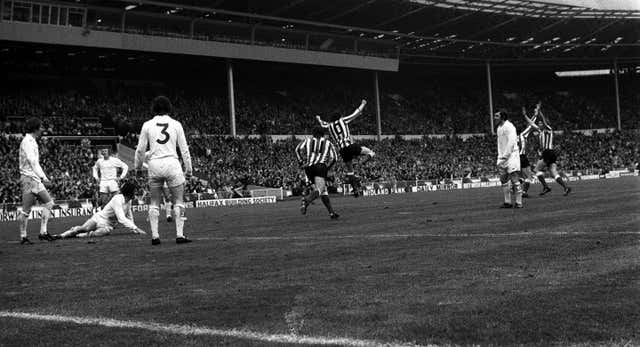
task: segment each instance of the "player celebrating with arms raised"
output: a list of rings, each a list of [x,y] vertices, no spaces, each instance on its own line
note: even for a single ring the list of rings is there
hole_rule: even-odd
[[[373,151],[366,147],[354,143],[350,132],[348,124],[357,118],[362,112],[366,104],[366,100],[362,100],[361,105],[351,114],[345,117],[340,116],[332,122],[323,121],[320,116],[315,116],[323,128],[328,128],[333,142],[341,149],[339,150],[345,164],[347,172],[347,181],[352,185],[354,197],[361,196],[361,188],[359,178],[355,176],[353,165],[353,159],[361,155],[367,156],[367,159],[362,164],[371,159],[375,154]]]
[[[160,240],[158,230],[159,208],[163,192],[163,183],[167,183],[172,196],[176,228],[176,243],[180,244],[191,242],[183,233],[185,219],[184,214],[185,207],[183,201],[185,178],[192,175],[192,164],[189,150],[182,124],[168,115],[172,112],[172,106],[168,98],[160,95],[153,100],[151,110],[155,117],[144,123],[139,138],[135,156],[134,165],[136,170],[141,170],[145,159],[145,152],[149,146],[148,170],[151,199],[148,215],[152,234],[152,245],[160,245]],[[184,165],[184,173],[179,161],[176,147],[179,147]]]
[[[543,186],[543,190],[539,195],[544,195],[552,191],[547,184],[544,177],[544,171],[545,169],[554,177],[555,181],[563,187],[565,196],[569,194],[572,189],[567,185],[559,174],[557,168],[557,154],[553,147],[553,129],[550,127],[543,114],[538,108],[538,114],[541,118],[536,125],[536,122],[525,115],[525,119],[529,124],[538,134],[540,158],[536,165],[536,175]]]
[[[533,128],[530,124],[518,137],[519,141],[520,156],[521,176],[521,182],[523,186],[523,197],[528,199],[528,191],[530,184],[533,179],[533,174],[531,170],[531,166],[527,154],[527,140],[528,136],[533,132]],[[534,111],[534,115],[532,119],[535,122],[539,113],[541,104],[538,102]],[[524,106],[522,110],[524,116],[527,117],[526,109]]]
[[[101,150],[102,158],[98,159],[93,168],[93,176],[99,183],[100,206],[104,206],[110,199],[113,195],[119,192],[119,181],[125,178],[128,171],[128,166],[118,158],[110,156],[109,148]],[[117,169],[119,168],[123,170],[120,176],[117,175]]]
[[[497,136],[498,154],[497,165],[501,173],[500,179],[504,195],[504,202],[501,208],[522,208],[522,188],[520,182],[520,157],[517,143],[518,139],[515,126],[508,120],[505,111],[495,112],[494,119],[498,123]],[[512,204],[512,192],[515,198],[515,204]]]
[[[39,151],[36,138],[40,136],[43,130],[41,121],[37,118],[31,118],[26,121],[26,133],[21,142],[19,152],[19,163],[20,179],[22,194],[22,210],[18,216],[19,229],[21,238],[21,244],[33,244],[27,237],[27,227],[31,209],[37,198],[43,205],[41,220],[40,235],[37,237],[41,240],[53,241],[54,239],[47,231],[48,218],[50,218],[53,202],[43,183],[48,183],[50,182],[40,165],[39,160]]]
[[[302,197],[301,213],[306,214],[307,208],[319,195],[329,214],[331,219],[337,219],[339,216],[333,209],[331,205],[326,184],[329,169],[335,164],[337,157],[335,149],[331,142],[324,138],[324,132],[323,128],[316,128],[313,132],[313,137],[303,140],[296,148],[296,154],[299,165],[304,171],[306,176],[311,183],[312,191],[306,196]]]
[[[81,226],[75,226],[59,235],[55,235],[54,238],[91,237],[96,237],[105,236],[111,233],[117,221],[134,234],[147,234],[135,225],[131,208],[131,202],[135,196],[136,186],[132,183],[125,183],[119,193],[115,194],[105,206],[102,210],[96,213]]]

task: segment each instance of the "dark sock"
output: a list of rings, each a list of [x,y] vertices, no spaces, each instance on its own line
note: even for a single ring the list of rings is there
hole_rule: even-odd
[[[565,189],[567,188],[566,184],[562,178],[563,177],[558,177],[557,179],[556,177],[556,182],[559,184]]]
[[[548,188],[548,186],[543,175],[539,175],[541,176],[537,176],[540,182],[543,186],[544,188]]]
[[[305,202],[307,205],[314,201],[319,195],[319,192],[316,190],[315,190],[312,192],[304,198]]]
[[[326,195],[322,195],[321,198],[322,201],[325,206],[330,214],[333,214],[334,212],[331,205],[330,201],[329,196]]]
[[[526,193],[528,191],[530,184],[529,182],[525,181],[523,184],[523,192]]]

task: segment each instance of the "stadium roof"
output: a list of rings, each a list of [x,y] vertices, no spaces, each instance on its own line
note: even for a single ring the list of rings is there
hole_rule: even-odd
[[[460,62],[483,63],[488,60],[498,63],[594,63],[609,64],[615,59],[621,63],[640,62],[640,0],[583,0],[539,0],[535,1],[513,0],[271,0],[249,0],[245,1],[227,0],[174,0],[170,2],[151,0],[72,0],[77,4],[84,4],[124,8],[129,6],[130,12],[149,11],[171,15],[276,28],[286,35],[288,31],[321,33],[360,40],[373,40],[397,46],[402,62]]]

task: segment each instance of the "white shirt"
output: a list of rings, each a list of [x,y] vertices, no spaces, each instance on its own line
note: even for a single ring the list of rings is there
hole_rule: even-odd
[[[38,145],[35,138],[30,134],[26,134],[22,140],[20,145],[19,156],[19,169],[21,175],[31,177],[39,182],[47,177],[46,176],[39,163],[39,152]]]
[[[109,159],[100,158],[95,164],[93,168],[93,177],[97,179],[100,178],[101,181],[106,181],[115,180],[117,177],[117,168],[121,168],[122,172],[119,179],[123,179],[126,175],[128,171],[128,166],[118,158],[110,156]],[[98,171],[101,174],[98,177]]]
[[[498,156],[498,161],[507,160],[514,152],[518,153],[519,151],[517,143],[517,138],[518,140],[516,129],[514,125],[510,121],[506,120],[502,125],[498,127],[497,132]]]
[[[127,228],[132,229],[137,229],[137,226],[134,224],[133,217],[131,210],[131,204],[126,202],[124,196],[121,194],[116,194],[102,210],[96,213],[97,217],[111,221],[111,222],[115,220],[120,223]]]
[[[145,152],[149,146],[149,161],[164,158],[173,158],[178,159],[177,148],[179,146],[185,167],[185,172],[192,173],[192,166],[190,154],[183,128],[180,122],[176,121],[167,115],[157,115],[152,119],[144,123],[140,134],[135,156],[134,164],[136,169],[140,169],[145,159]]]

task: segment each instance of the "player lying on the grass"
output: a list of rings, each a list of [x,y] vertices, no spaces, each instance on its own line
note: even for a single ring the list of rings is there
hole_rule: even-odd
[[[82,225],[73,227],[63,233],[58,235],[54,235],[54,238],[91,237],[96,237],[109,235],[113,230],[115,225],[119,223],[135,234],[147,234],[135,225],[131,208],[131,203],[135,196],[136,186],[132,183],[125,183],[118,194],[114,195],[108,203],[100,211],[96,213]]]
[[[353,159],[365,154],[366,158],[361,164],[365,163],[372,158],[375,154],[371,149],[354,143],[350,132],[348,124],[357,118],[362,112],[366,104],[366,100],[362,100],[361,105],[351,114],[345,117],[338,116],[331,122],[323,121],[320,116],[315,116],[323,128],[328,128],[331,137],[335,145],[339,147],[340,154],[345,164],[347,173],[347,182],[353,187],[353,194],[356,198],[361,195],[361,186],[359,177],[355,176],[353,165]]]
[[[523,186],[523,198],[528,198],[528,190],[532,181],[534,177],[529,160],[527,154],[527,147],[526,145],[528,136],[532,133],[533,129],[531,125],[528,125],[523,132],[522,131],[518,138],[519,140],[520,160],[521,182]],[[537,119],[541,104],[539,102],[536,106],[532,119],[535,123],[536,118]],[[524,106],[522,110],[524,116],[527,117],[526,109]]]
[[[522,188],[520,182],[520,158],[517,140],[517,135],[515,127],[508,119],[505,111],[500,111],[494,114],[494,120],[498,123],[497,134],[497,140],[498,154],[497,165],[501,173],[500,179],[504,195],[504,202],[501,208],[522,208]],[[512,194],[515,201],[515,204],[512,203]]]
[[[545,172],[543,171],[547,170],[557,183],[561,185],[564,189],[564,196],[568,195],[572,190],[566,183],[558,173],[557,164],[557,154],[553,147],[553,130],[548,123],[542,112],[538,108],[538,114],[540,117],[537,124],[525,115],[525,119],[537,134],[539,142],[539,150],[540,158],[535,166],[536,175],[543,186],[543,190],[539,195],[544,195],[552,191],[551,189],[547,184],[544,176]]]
[[[296,154],[299,165],[303,170],[307,178],[311,183],[311,190],[307,195],[302,197],[301,213],[306,214],[308,207],[319,195],[329,214],[331,219],[337,219],[339,216],[333,209],[331,205],[326,184],[329,169],[335,164],[337,157],[335,149],[331,142],[324,137],[324,132],[323,128],[315,128],[313,132],[313,137],[303,140],[296,148]]]
[[[18,221],[21,240],[21,244],[33,244],[27,237],[27,230],[28,220],[32,207],[38,199],[43,205],[41,219],[40,233],[38,237],[41,240],[53,241],[54,239],[47,231],[48,218],[50,218],[53,201],[43,183],[48,183],[50,182],[39,163],[39,151],[36,139],[41,135],[43,129],[41,120],[37,118],[29,118],[26,122],[26,134],[21,141],[19,151],[19,161],[20,181],[22,193],[22,210],[18,216]]]
[[[101,149],[102,158],[98,159],[93,168],[93,176],[99,184],[99,195],[100,199],[99,203],[101,207],[111,200],[109,199],[119,191],[119,182],[126,177],[128,170],[128,166],[118,158],[114,157],[110,155],[109,149]],[[117,174],[117,170],[119,168],[123,171],[119,177]]]

